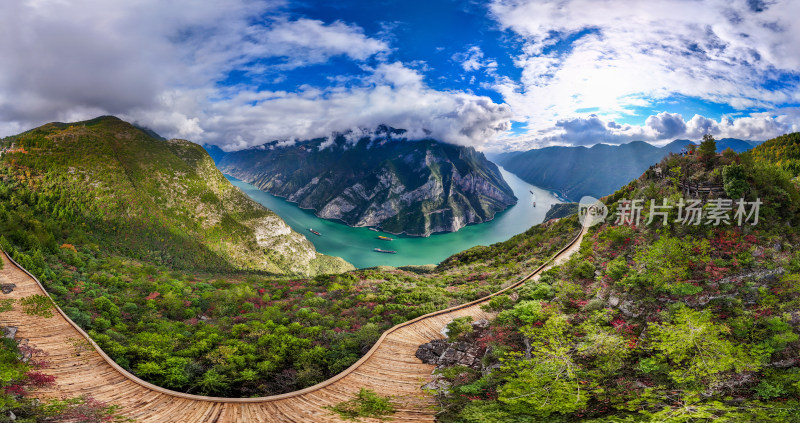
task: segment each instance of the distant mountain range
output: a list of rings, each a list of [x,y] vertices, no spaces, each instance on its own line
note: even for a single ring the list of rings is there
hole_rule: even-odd
[[[467,225],[491,220],[497,213],[516,203],[517,199],[496,166],[473,148],[446,144],[432,139],[406,140],[404,130],[380,126],[374,132],[334,134],[328,137],[290,143],[271,142],[258,147],[226,154],[217,148],[206,147],[222,171],[252,184],[263,190],[296,203],[302,208],[313,209],[318,217],[339,220],[351,226],[379,228],[388,233],[427,236],[433,233],[456,231]]]
[[[527,182],[540,187],[557,191],[566,199],[572,201],[579,201],[582,196],[587,195],[599,198],[609,194],[641,175],[648,167],[658,162],[669,153],[678,153],[694,141],[682,139],[673,141],[665,146],[660,147],[641,141],[618,145],[598,144],[592,147],[549,147],[524,151],[490,155],[491,159]],[[717,148],[719,152],[729,148],[737,152],[744,152],[758,145],[758,142],[727,138],[717,140]]]

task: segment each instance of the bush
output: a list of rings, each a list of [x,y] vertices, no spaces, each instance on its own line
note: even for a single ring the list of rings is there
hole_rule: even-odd
[[[356,397],[350,400],[342,402],[334,406],[326,408],[336,413],[342,418],[346,420],[358,420],[359,417],[374,418],[382,420],[387,420],[389,416],[395,413],[396,409],[395,405],[391,401],[391,397],[384,397],[379,395],[373,391],[362,387]]]
[[[494,311],[494,312],[503,310],[509,307],[512,302],[511,298],[507,295],[499,295],[490,299],[488,304],[480,307],[485,311]]]
[[[29,315],[34,316],[48,318],[53,316],[53,302],[47,297],[43,295],[37,294],[36,295],[25,297],[20,300],[24,312]]]
[[[595,270],[595,266],[591,263],[587,261],[582,261],[573,271],[573,275],[577,278],[588,279],[593,277]]]
[[[452,342],[462,335],[472,333],[473,329],[472,324],[473,318],[470,316],[466,316],[462,317],[456,318],[448,324],[446,332],[447,334],[448,340]]]
[[[608,263],[606,270],[606,274],[614,280],[618,281],[625,276],[629,269],[627,263],[625,259],[621,257],[615,259]]]

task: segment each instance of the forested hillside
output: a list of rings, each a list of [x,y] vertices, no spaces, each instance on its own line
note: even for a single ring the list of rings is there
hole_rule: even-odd
[[[772,163],[784,169],[789,172],[794,176],[800,175],[800,133],[796,132],[795,133],[787,134],[768,141],[756,148],[751,153],[756,161],[762,161]]]
[[[345,270],[349,267],[339,259],[319,255],[304,237],[292,231],[278,216],[254,202],[230,184],[216,168],[207,153],[198,145],[182,140],[163,141],[117,118],[103,117],[91,121],[68,124],[53,123],[1,141],[8,150],[2,157],[2,198],[11,202],[4,209],[38,217],[40,228],[34,228],[37,241],[24,239],[20,222],[10,222],[3,233],[10,240],[55,251],[68,236],[80,244],[91,244],[132,258],[179,268],[218,270],[251,269],[277,274],[313,274],[323,271]],[[17,208],[14,202],[22,202],[30,206]]]
[[[670,156],[659,164],[663,177],[650,171],[604,200],[610,211],[608,219],[585,235],[580,252],[563,265],[549,271],[538,281],[494,301],[489,308],[499,313],[489,327],[452,324],[453,329],[461,328],[447,348],[474,348],[481,363],[466,368],[441,357],[434,389],[442,404],[442,422],[756,422],[800,422],[800,278],[800,255],[797,251],[800,196],[796,180],[777,166],[752,159],[750,155],[729,152],[721,156],[689,157]],[[686,222],[686,209],[678,210],[684,180],[699,184],[720,183],[726,188],[721,197],[744,198],[748,202],[762,201],[757,225],[753,214],[740,225],[735,217],[738,205],[728,211],[732,220],[714,225],[714,203],[706,203],[699,225]],[[634,199],[645,200],[639,224],[623,224],[615,221]],[[665,223],[663,215],[653,214],[654,221],[648,225],[651,198],[660,206],[665,198],[672,205]],[[753,151],[756,158],[777,142],[771,141]]]
[[[558,146],[501,154],[491,157],[499,164],[525,181],[537,186],[557,191],[566,199],[577,202],[584,196],[600,197],[611,194],[671,153],[679,153],[688,146],[697,145],[694,141],[686,139],[673,141],[666,145],[659,147],[640,141],[617,145],[598,144],[591,147],[575,146],[566,147]],[[716,148],[718,154],[729,148],[738,153],[746,151],[756,146],[758,142],[727,138],[717,141]]]

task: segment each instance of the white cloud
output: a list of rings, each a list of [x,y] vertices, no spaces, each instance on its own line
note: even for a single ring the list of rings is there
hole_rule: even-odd
[[[741,110],[755,108],[767,109],[800,102],[800,91],[796,81],[785,80],[780,88],[766,89],[760,85],[788,74],[797,76],[800,68],[800,26],[794,17],[800,16],[800,1],[780,0],[769,3],[744,0],[671,0],[657,1],[587,0],[494,0],[489,9],[501,26],[520,36],[525,44],[514,60],[523,73],[519,80],[502,79],[496,87],[514,111],[516,120],[526,121],[533,131],[555,129],[557,121],[575,118],[577,110],[595,107],[598,115],[610,118],[633,114],[636,107],[647,106],[675,95],[685,96],[726,104]],[[558,43],[569,47],[551,48]],[[659,121],[653,121],[653,129],[658,127]],[[664,126],[659,129],[668,132],[671,128]]]
[[[339,21],[326,25],[323,21],[306,19],[299,19],[294,21],[280,20],[267,28],[254,29],[250,35],[253,39],[251,49],[247,55],[251,57],[280,57],[285,58],[285,63],[280,68],[291,68],[325,62],[331,57],[338,55],[345,55],[355,60],[365,60],[372,56],[389,50],[388,44],[383,41],[367,37],[360,28]]]
[[[398,62],[379,65],[371,71],[370,76],[359,86],[345,88],[338,86],[321,89],[308,87],[297,92],[263,91],[258,93],[247,91],[210,103],[205,102],[208,92],[181,92],[167,101],[190,113],[164,116],[157,110],[137,114],[145,122],[151,122],[155,131],[164,131],[185,125],[189,115],[198,117],[202,132],[194,133],[192,139],[203,141],[226,140],[221,144],[230,149],[241,149],[275,140],[288,138],[305,139],[328,136],[333,132],[357,128],[373,129],[382,124],[409,130],[408,139],[431,137],[455,144],[479,146],[488,140],[509,129],[509,106],[496,104],[487,98],[466,93],[434,90],[422,83],[422,75]]]
[[[70,121],[90,118],[102,114],[113,114],[147,125],[166,136],[219,144],[228,148],[242,148],[278,139],[287,140],[320,136],[354,127],[371,127],[386,124],[460,144],[478,145],[508,128],[509,108],[483,97],[460,91],[436,91],[425,84],[420,65],[387,62],[392,49],[385,40],[366,35],[360,27],[345,22],[287,18],[279,0],[232,0],[224,2],[198,2],[193,0],[113,2],[102,0],[23,0],[0,2],[0,57],[5,58],[0,73],[0,135],[9,135],[53,120]],[[332,76],[330,87],[301,86],[292,91],[261,91],[251,86],[226,87],[220,84],[232,70],[245,70],[251,77],[280,81],[280,73],[297,67],[327,62],[333,56],[345,57],[362,66],[363,75]]]
[[[560,120],[551,128],[543,129],[531,134],[500,139],[487,145],[489,150],[498,151],[524,150],[557,145],[581,145],[588,146],[600,143],[611,144],[619,144],[635,141],[646,141],[659,144],[678,139],[700,140],[704,134],[710,133],[717,138],[735,138],[749,140],[762,141],[782,134],[800,131],[800,108],[779,109],[773,113],[755,113],[749,116],[736,118],[724,117],[718,121],[697,114],[687,121],[682,115],[665,112],[649,116],[643,125],[620,124],[612,120],[607,120],[595,114]]]
[[[472,46],[465,52],[457,53],[452,56],[452,59],[459,63],[464,70],[468,72],[474,72],[483,69],[490,73],[496,70],[498,66],[497,62],[494,60],[484,59],[484,54],[480,47],[476,46]]]

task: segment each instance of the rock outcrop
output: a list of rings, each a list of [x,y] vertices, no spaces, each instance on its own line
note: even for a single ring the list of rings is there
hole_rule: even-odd
[[[259,147],[225,154],[217,164],[222,171],[252,184],[260,189],[298,204],[302,208],[314,210],[317,216],[340,221],[355,227],[375,227],[390,233],[427,236],[433,233],[456,231],[467,225],[489,221],[499,212],[516,203],[517,199],[496,166],[473,148],[446,144],[431,139],[412,141],[403,137],[404,131],[380,126],[375,132],[358,136],[348,133],[290,144],[274,142]]]

